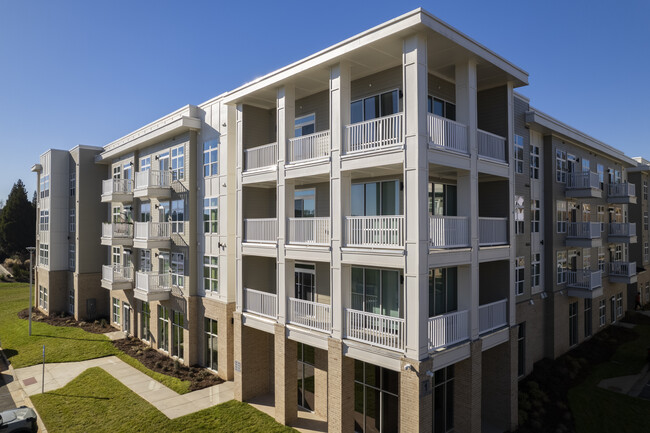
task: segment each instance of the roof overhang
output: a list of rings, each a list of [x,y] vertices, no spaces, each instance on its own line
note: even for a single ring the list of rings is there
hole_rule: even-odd
[[[38,173],[42,172],[42,165],[38,163],[36,164],[35,164],[31,167],[31,171],[33,172],[37,172]]]

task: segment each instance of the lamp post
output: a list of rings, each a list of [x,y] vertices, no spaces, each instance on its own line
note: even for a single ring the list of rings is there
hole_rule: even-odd
[[[29,264],[30,272],[30,279],[29,302],[29,336],[33,335],[32,334],[32,308],[33,304],[32,297],[32,281],[33,259],[33,254],[36,248],[34,247],[26,247],[30,254],[30,266]]]

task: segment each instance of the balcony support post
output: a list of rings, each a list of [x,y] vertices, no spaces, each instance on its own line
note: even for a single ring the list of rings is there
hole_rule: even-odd
[[[512,161],[512,144],[514,141],[514,105],[513,82],[509,80],[506,87],[507,97],[507,130],[506,143],[507,147],[506,156],[506,161],[510,162],[508,169],[509,171],[509,181],[508,185],[509,191],[508,197],[515,197],[515,165]],[[507,304],[508,308],[506,315],[507,323],[511,325],[516,322],[516,306],[514,300],[515,264],[516,256],[516,249],[512,244],[510,249],[509,284],[510,289],[507,296],[509,301]],[[510,244],[515,237],[514,210],[514,199],[509,200],[508,219],[508,237],[507,242]]]
[[[241,313],[243,310],[243,273],[242,269],[243,265],[241,252],[242,248],[244,222],[243,221],[243,190],[241,181],[242,177],[243,163],[243,105],[238,103],[235,113],[236,149],[236,215],[235,219],[236,229],[235,247],[236,255],[235,259],[236,279],[236,311]]]

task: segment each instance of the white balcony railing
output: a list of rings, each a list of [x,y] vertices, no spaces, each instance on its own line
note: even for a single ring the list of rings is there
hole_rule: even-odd
[[[330,243],[330,217],[316,217],[314,218],[289,218],[289,243],[294,244],[327,245]]]
[[[636,275],[636,262],[609,262],[609,276],[617,276],[626,277],[630,278]]]
[[[567,271],[567,285],[570,287],[574,287],[584,289],[592,290],[598,288],[602,286],[602,271],[592,271],[588,269],[581,269],[583,270],[571,271]]]
[[[149,293],[171,291],[171,273],[166,273],[160,274],[148,272],[136,272],[135,277],[135,286],[137,289],[145,291]]]
[[[345,216],[346,230],[346,245],[351,246],[374,247],[398,247],[404,245],[404,217],[401,215],[397,216]]]
[[[497,217],[479,217],[479,246],[490,246],[508,244],[508,222],[507,218]]]
[[[469,337],[468,314],[468,310],[464,310],[428,318],[428,342],[429,350],[437,349],[449,346],[468,339]]]
[[[627,237],[631,237],[636,236],[636,223],[609,223],[608,235],[610,236]]]
[[[567,229],[567,238],[590,239],[596,239],[601,237],[601,223],[595,222],[569,222]]]
[[[293,298],[289,298],[288,319],[289,323],[291,323],[319,331],[331,333],[331,314],[330,305],[324,304]]]
[[[346,134],[345,153],[360,152],[373,150],[389,146],[398,145],[403,143],[403,113],[399,113],[391,115],[345,126]]]
[[[143,171],[135,172],[135,189],[158,188],[165,188],[170,187],[171,183],[171,174],[169,170],[160,171],[158,170],[147,170]]]
[[[162,240],[170,238],[170,230],[171,226],[169,222],[153,222],[135,222],[135,239],[148,240]]]
[[[477,130],[478,152],[479,156],[490,158],[502,162],[506,162],[506,138],[478,129]]]
[[[635,185],[627,182],[621,183],[612,183],[608,185],[608,197],[631,197],[635,196]]]
[[[102,181],[102,195],[121,194],[128,194],[132,193],[133,189],[133,181],[130,179],[108,179]]]
[[[267,167],[276,165],[278,160],[277,143],[272,143],[248,149],[244,149],[244,170],[251,170],[259,168]]]
[[[430,247],[435,248],[448,248],[465,247],[469,246],[469,218],[464,216],[430,216],[429,233],[429,239]]]
[[[102,279],[106,281],[112,283],[133,281],[133,267],[126,267],[119,264],[114,264],[112,265],[102,265]]]
[[[486,333],[505,326],[507,325],[507,299],[502,299],[502,300],[479,306],[479,333]]]
[[[133,224],[129,223],[102,223],[102,237],[107,239],[116,238],[123,238],[128,239],[133,238],[134,228]]]
[[[277,295],[273,293],[269,293],[247,288],[243,288],[244,302],[244,311],[250,312],[274,319],[277,319]]]
[[[567,174],[567,178],[566,189],[588,189],[590,188],[595,189],[600,189],[600,182],[598,174],[590,171],[586,171],[584,172],[576,172]]]
[[[443,117],[428,113],[427,122],[427,127],[430,144],[437,147],[466,154],[468,153],[467,126]]]
[[[289,162],[294,162],[328,157],[330,153],[330,131],[323,131],[299,137],[289,139]]]
[[[350,309],[346,309],[346,337],[349,339],[363,342],[371,345],[399,351],[404,351],[405,327],[405,323],[404,319],[371,313]]]
[[[244,219],[244,241],[247,242],[276,243],[278,235],[278,227],[276,218],[261,218],[257,219]]]

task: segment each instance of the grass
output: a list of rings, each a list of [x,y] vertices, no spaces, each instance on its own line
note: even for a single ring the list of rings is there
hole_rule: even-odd
[[[624,344],[620,346],[610,361],[595,366],[587,378],[577,386],[569,390],[569,402],[571,411],[574,417],[577,433],[615,432],[619,433],[632,432],[645,432],[650,431],[650,401],[629,396],[597,387],[600,381],[607,378],[638,374],[646,362],[647,349],[650,345],[650,325],[637,325],[633,330],[639,335],[635,340]]]
[[[232,401],[171,420],[147,402],[100,368],[90,368],[64,387],[58,390],[31,397],[32,401],[50,432],[133,432],[154,433],[171,431],[176,432],[202,432],[207,431],[230,432],[295,432],[295,430],[277,423],[269,416],[258,411],[246,403]]]
[[[149,369],[137,360],[127,355],[113,346],[109,339],[103,335],[90,333],[79,328],[54,326],[44,323],[32,321],[32,336],[28,336],[28,321],[17,317],[17,313],[29,305],[29,284],[21,283],[0,283],[0,342],[5,354],[15,369],[42,363],[42,347],[45,345],[47,363],[80,361],[114,355],[130,365],[171,389],[180,394],[189,392],[190,382],[155,372]]]

